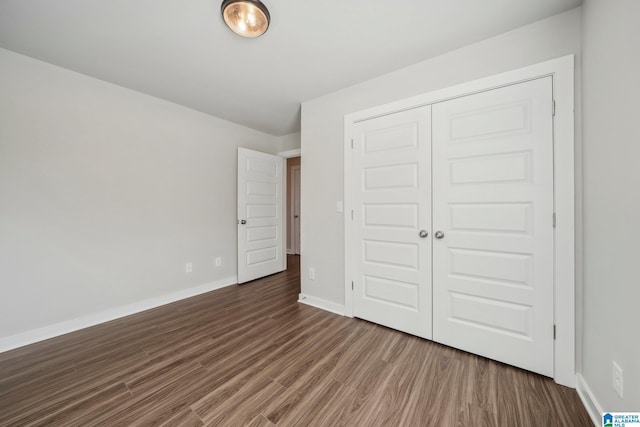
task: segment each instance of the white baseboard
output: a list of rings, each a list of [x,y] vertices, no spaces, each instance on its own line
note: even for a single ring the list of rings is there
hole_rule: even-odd
[[[291,249],[287,248],[286,251],[287,254],[289,255],[293,255],[294,253],[295,252]]]
[[[298,302],[318,308],[344,316],[344,305],[339,304],[319,298],[307,295],[300,293],[299,296]]]
[[[0,353],[82,329],[161,306],[184,299],[232,285],[237,283],[237,276],[233,276],[183,290],[119,307],[114,308],[40,328],[6,337],[0,339]]]
[[[603,411],[602,407],[597,400],[582,375],[578,373],[577,378],[577,383],[576,390],[580,398],[592,420],[595,426],[598,427],[602,425],[601,420],[602,415]]]

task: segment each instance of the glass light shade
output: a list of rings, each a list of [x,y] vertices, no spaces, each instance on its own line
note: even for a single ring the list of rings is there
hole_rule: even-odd
[[[261,35],[268,29],[270,18],[267,8],[259,0],[225,0],[222,4],[222,12],[223,18],[228,27],[237,34],[244,37],[257,37]]]

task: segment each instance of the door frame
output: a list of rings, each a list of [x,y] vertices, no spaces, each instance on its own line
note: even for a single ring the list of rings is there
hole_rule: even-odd
[[[301,161],[300,167],[302,164],[302,152],[300,148],[290,150],[282,151],[275,154],[285,159],[285,167],[286,165],[286,159],[296,157],[300,157]],[[285,242],[288,242],[289,238],[286,225],[285,223],[284,232],[284,236]],[[288,189],[289,184],[286,171],[284,175],[285,181],[284,188]],[[285,270],[287,267],[286,259],[288,254],[286,247],[288,243],[285,243]],[[288,216],[286,206],[286,202],[283,211],[283,217]],[[301,193],[302,191],[302,182],[300,183]],[[301,181],[302,181],[302,171],[301,173]],[[286,166],[285,169],[289,169]],[[302,251],[300,248],[300,252]]]
[[[554,241],[554,317],[555,332],[554,351],[554,379],[557,383],[574,388],[576,384],[575,361],[576,357],[575,260],[575,238],[574,105],[574,54],[559,58],[404,99],[345,115],[344,120],[344,231],[345,268],[344,285],[345,296],[344,315],[353,318],[353,295],[352,284],[353,276],[352,213],[353,208],[351,191],[352,179],[352,145],[353,125],[358,122],[397,112],[511,85],[547,76],[552,76],[554,108],[555,113],[553,119],[554,191],[553,195],[555,216]]]
[[[291,166],[291,204],[290,215],[292,238],[292,254],[296,255],[300,255],[300,239],[298,235],[298,240],[296,243],[295,216],[295,208],[296,198],[299,204],[300,203],[301,193],[301,165]],[[300,190],[299,194],[296,195],[295,186],[296,182],[295,177],[295,170],[300,172],[297,182]],[[300,224],[298,227],[300,228]]]

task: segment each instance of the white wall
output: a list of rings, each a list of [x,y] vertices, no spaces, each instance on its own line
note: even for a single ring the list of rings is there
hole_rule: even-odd
[[[4,50],[0,52],[0,342],[10,343],[7,337],[164,295],[179,293],[195,286],[234,279],[236,272],[236,153],[239,146],[275,153],[278,147],[277,138],[158,99]],[[185,276],[185,262],[193,262],[194,273]],[[214,268],[215,256],[223,257],[223,267]]]
[[[336,212],[336,202],[343,199],[343,120],[345,114],[517,68],[570,54],[580,54],[581,12],[579,8],[451,52],[380,77],[304,103],[302,109],[302,294],[338,305],[344,305],[344,235],[342,214]],[[316,269],[316,281],[309,280],[306,273],[311,266]],[[579,56],[577,76],[579,82]]]
[[[640,279],[637,268],[640,256],[640,129],[638,125],[640,92],[640,58],[638,47],[640,40],[640,3],[636,0],[618,0],[614,1],[586,0],[583,6],[583,126],[584,256],[584,330],[582,375],[603,411],[640,411]],[[624,399],[620,399],[612,388],[612,363],[615,359],[624,370]]]
[[[301,134],[302,133],[298,132],[293,133],[277,137],[277,152],[284,152],[293,150],[300,149],[301,143]]]

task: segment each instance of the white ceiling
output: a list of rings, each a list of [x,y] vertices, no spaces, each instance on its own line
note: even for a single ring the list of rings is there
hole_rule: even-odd
[[[270,11],[272,19],[270,29],[259,39],[243,39],[226,28],[220,15],[221,0],[0,0],[0,46],[51,63],[275,135],[284,135],[298,130],[301,102],[490,37],[578,6],[582,0],[262,0]]]

